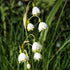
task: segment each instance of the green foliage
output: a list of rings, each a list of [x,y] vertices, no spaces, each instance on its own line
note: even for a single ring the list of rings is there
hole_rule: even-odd
[[[35,1],[36,5],[41,7],[41,8],[45,9],[52,6],[55,2],[57,0],[38,0],[40,1],[36,0]]]

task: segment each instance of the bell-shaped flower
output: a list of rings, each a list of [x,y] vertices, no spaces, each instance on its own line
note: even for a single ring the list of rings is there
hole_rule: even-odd
[[[60,43],[56,43],[56,47],[59,48],[60,47]]]
[[[23,4],[22,1],[18,1],[17,5],[18,4],[20,6],[24,5]]]
[[[27,69],[30,69],[31,67],[31,66],[28,62],[27,64]]]
[[[19,63],[24,62],[28,59],[25,53],[20,53],[18,57],[18,59]]]
[[[34,42],[32,46],[32,51],[35,52],[40,52],[42,50],[42,46],[37,42]]]
[[[42,57],[43,56],[39,53],[35,53],[34,56],[34,60],[40,60]]]
[[[38,28],[39,32],[47,28],[48,28],[47,24],[44,22],[40,22]]]
[[[34,29],[34,25],[31,23],[30,22],[27,26],[27,30],[29,31]]]
[[[36,15],[40,13],[40,9],[37,7],[33,7],[32,12],[33,15]]]

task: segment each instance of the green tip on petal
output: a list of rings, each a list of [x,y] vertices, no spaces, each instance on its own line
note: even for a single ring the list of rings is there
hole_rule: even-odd
[[[39,14],[41,13],[40,11]]]
[[[38,53],[40,51],[38,48]]]
[[[43,26],[42,29],[43,30],[44,30]]]
[[[36,59],[39,61],[41,59]]]
[[[33,28],[32,29],[33,31]]]
[[[40,29],[39,32],[41,32]]]
[[[26,61],[26,58],[23,60]]]
[[[36,49],[32,50],[35,52],[33,53],[36,53]]]

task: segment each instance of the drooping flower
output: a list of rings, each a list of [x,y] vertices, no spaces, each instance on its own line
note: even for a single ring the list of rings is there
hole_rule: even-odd
[[[36,15],[40,13],[40,9],[37,7],[33,7],[32,12],[33,15]]]
[[[60,47],[60,43],[56,43],[56,47],[59,48]]]
[[[47,25],[45,22],[40,22],[38,28],[39,31],[41,31],[49,27]]]
[[[34,42],[32,46],[32,51],[34,52],[38,52],[39,50],[39,53],[42,49],[42,47],[38,42]]]
[[[35,53],[34,56],[34,60],[40,60],[42,57],[43,56],[39,53]]]
[[[24,4],[20,1],[19,0],[17,4],[20,6],[22,6]]]
[[[34,29],[34,25],[31,23],[30,22],[27,26],[27,30],[29,31]]]
[[[31,67],[31,66],[28,62],[27,64],[27,69],[30,69]]]
[[[25,53],[20,53],[18,57],[18,59],[19,63],[24,62],[28,59]]]

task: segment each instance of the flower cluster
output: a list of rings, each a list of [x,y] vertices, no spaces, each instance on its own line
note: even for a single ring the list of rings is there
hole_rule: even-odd
[[[18,57],[18,61],[19,61],[19,63],[22,63],[22,62],[27,62],[27,69],[30,69],[31,67],[30,63],[29,63],[29,57],[27,51],[25,49],[23,49],[23,45],[22,45],[22,48],[19,50],[20,53]],[[32,46],[32,52],[34,52],[34,56],[33,57],[36,62],[38,60],[39,61],[42,58],[42,55],[40,53],[42,49],[42,46],[38,42],[34,42]],[[25,40],[23,44],[25,44],[26,42]],[[28,43],[28,42],[27,42]],[[22,50],[21,50],[22,49]]]
[[[29,57],[27,52],[28,51],[23,48],[24,46],[24,44],[29,43],[32,47],[32,52],[34,53],[33,58],[35,61],[40,61],[38,60],[42,59],[41,50],[42,52],[42,45],[38,42],[35,41],[35,36],[32,34],[30,34],[34,37],[33,42],[32,46],[29,41],[24,41],[20,49],[20,53],[18,57],[18,59],[19,63],[23,62],[27,62],[27,69],[30,69],[31,67],[30,63],[29,62]],[[47,24],[45,22],[41,22],[41,20],[38,15],[40,13],[40,9],[39,8],[35,6],[34,8],[33,6],[32,12],[32,16],[27,20],[25,22],[27,21],[27,25],[25,24],[24,28],[25,26],[25,30],[27,26],[27,30],[30,31],[34,29],[34,26],[31,22],[30,24],[30,19],[33,17],[37,17],[39,21],[38,29],[40,33],[42,30],[43,30],[48,28]],[[25,20],[26,18],[26,17],[25,15]],[[27,38],[29,37],[28,35]],[[26,13],[24,14],[26,15]]]
[[[23,45],[29,42],[30,41],[24,41],[19,51],[20,53],[18,57],[18,59],[19,63],[26,62],[27,62],[27,69],[30,69],[31,67],[30,63],[29,62],[29,57],[27,52],[28,51],[23,48],[25,46]]]
[[[34,53],[34,60],[39,60],[43,57],[42,56],[40,53],[42,49],[42,47],[38,42],[34,42],[32,46],[32,50]]]
[[[40,13],[40,9],[37,7],[33,7],[32,12],[33,16],[32,14],[32,17],[37,17],[39,20],[39,24],[38,28],[39,32],[43,30],[48,28],[47,24],[45,22],[41,22],[41,20],[38,15]],[[34,25],[32,23],[28,23],[27,28],[28,32],[29,31],[34,29]],[[31,18],[28,20],[29,21]]]

